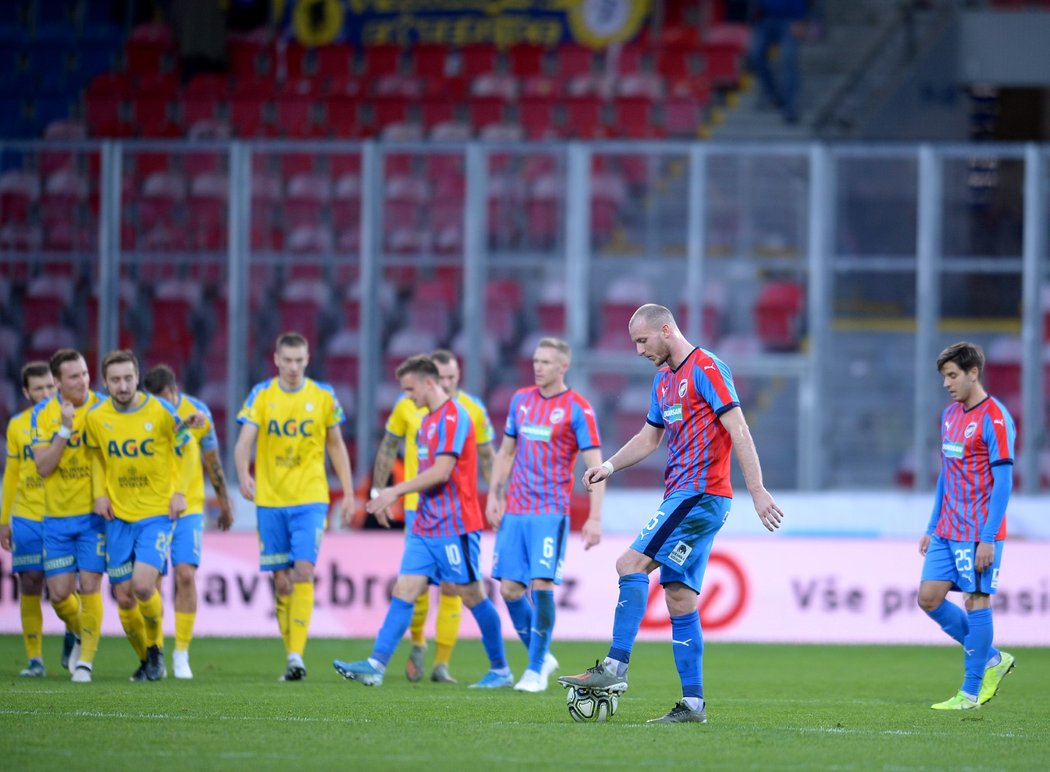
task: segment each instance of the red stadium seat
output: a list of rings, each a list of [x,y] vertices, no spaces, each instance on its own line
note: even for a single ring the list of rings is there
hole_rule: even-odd
[[[236,136],[245,138],[270,136],[273,132],[266,122],[263,113],[264,103],[261,99],[250,97],[238,97],[231,100],[229,104],[230,124]]]
[[[312,51],[316,62],[316,73],[311,73],[330,81],[349,78],[352,70],[352,50],[348,45],[339,43],[315,47]]]
[[[602,112],[602,103],[599,99],[591,97],[569,99],[566,103],[566,121],[564,129],[569,136],[584,139],[600,138],[605,134]]]
[[[378,44],[365,47],[362,52],[362,56],[365,73],[372,78],[399,72],[403,50],[400,46],[392,44]]]
[[[591,73],[593,69],[593,52],[589,48],[571,44],[564,44],[555,49],[556,73],[559,77],[566,79],[579,75]]]
[[[804,295],[802,287],[793,281],[776,281],[767,283],[762,289],[754,308],[755,325],[757,336],[765,349],[784,351],[795,350],[800,346]]]
[[[498,52],[493,44],[473,44],[462,47],[459,52],[459,59],[460,63],[459,74],[469,80],[473,79],[482,74],[497,70]]]
[[[254,33],[247,35],[230,36],[227,46],[227,57],[231,74],[240,78],[254,78],[269,77],[274,74],[275,52],[272,39],[264,33]]]
[[[419,44],[411,48],[413,72],[422,76],[444,78],[447,74],[449,51],[448,46],[437,44]]]
[[[517,44],[508,49],[507,53],[510,71],[515,76],[522,79],[533,76],[543,75],[545,71],[545,62],[547,49],[538,45],[528,44]]]

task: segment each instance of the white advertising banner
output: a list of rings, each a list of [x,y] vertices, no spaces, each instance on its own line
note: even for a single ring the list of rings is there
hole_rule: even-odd
[[[834,643],[948,643],[947,637],[916,607],[915,596],[922,563],[916,540],[835,539],[795,538],[780,536],[720,537],[715,544],[699,604],[706,639],[728,641]],[[317,605],[310,634],[317,637],[374,637],[383,619],[401,556],[402,534],[370,531],[329,534],[324,540],[317,568]],[[206,534],[198,580],[200,600],[195,634],[202,636],[276,636],[273,595],[268,576],[258,571],[258,545],[254,534]],[[565,581],[557,592],[556,638],[608,641],[617,595],[616,557],[632,542],[628,535],[607,535],[599,546],[584,552],[579,534],[572,534],[565,565]],[[995,638],[1004,645],[1050,646],[1050,543],[1008,541],[1004,553],[999,592],[995,599]],[[0,633],[17,633],[21,628],[9,553],[0,553]],[[655,573],[639,638],[666,641],[671,627]],[[116,609],[107,592],[103,632],[110,635],[122,634]],[[493,536],[486,532],[482,544],[482,568],[487,576],[491,567]],[[164,586],[167,630],[173,632],[170,579]],[[54,614],[45,608],[45,633],[59,633],[62,627]],[[462,636],[478,637],[478,631],[469,612],[463,615]],[[503,603],[497,598],[506,638],[515,637]]]

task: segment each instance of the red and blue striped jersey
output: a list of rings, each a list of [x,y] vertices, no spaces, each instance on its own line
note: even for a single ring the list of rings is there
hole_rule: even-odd
[[[419,460],[419,475],[430,469],[438,455],[452,455],[457,459],[450,477],[446,482],[421,491],[412,533],[428,537],[457,535],[481,530],[484,524],[477,493],[477,448],[474,428],[467,408],[451,399],[423,418],[417,437],[417,448]]]
[[[678,490],[687,490],[732,498],[729,467],[732,445],[729,433],[718,419],[721,414],[740,405],[729,367],[712,353],[702,348],[695,348],[677,368],[661,367],[654,378],[647,423],[666,431],[668,454],[665,476],[665,497]]]
[[[949,405],[942,414],[941,433],[942,472],[944,491],[935,533],[943,538],[954,541],[976,542],[988,516],[988,507],[993,486],[992,467],[1003,464],[1012,464],[1016,431],[1014,421],[1005,406],[994,398],[988,397],[967,411],[959,401]],[[1006,537],[1006,521],[1005,516],[995,538],[1000,541]]]
[[[579,451],[600,447],[600,437],[594,411],[589,402],[571,388],[549,398],[542,395],[537,386],[519,389],[511,399],[504,433],[516,440],[516,449],[508,486],[506,512],[516,514],[569,514],[575,462]]]

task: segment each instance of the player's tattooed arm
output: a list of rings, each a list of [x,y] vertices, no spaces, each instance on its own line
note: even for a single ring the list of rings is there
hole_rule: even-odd
[[[226,531],[231,527],[234,519],[232,505],[229,498],[226,478],[219,454],[217,450],[211,450],[204,453],[205,467],[210,481],[219,503],[220,511],[217,524],[221,531]]]
[[[379,447],[373,469],[372,478],[372,486],[378,488],[385,487],[390,479],[391,472],[402,439],[386,432]]]

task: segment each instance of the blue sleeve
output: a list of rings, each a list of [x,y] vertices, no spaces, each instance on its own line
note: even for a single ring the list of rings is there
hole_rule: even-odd
[[[1012,490],[1012,464],[1005,463],[992,466],[993,486],[989,502],[988,518],[980,535],[980,542],[993,543],[1005,516],[1007,504]]]
[[[206,452],[214,450],[218,448],[217,436],[214,427],[200,440],[200,446],[202,451]]]
[[[659,376],[654,378],[651,393],[650,406],[645,420],[651,425],[662,430],[665,426],[659,401],[658,392]]]
[[[933,536],[941,514],[941,509],[943,501],[945,486],[943,469],[938,476],[934,505],[930,520],[926,531],[926,535]]]
[[[509,406],[504,428],[504,434],[512,438],[516,438],[518,433],[518,407],[525,395],[525,391],[519,391],[512,396]]]

